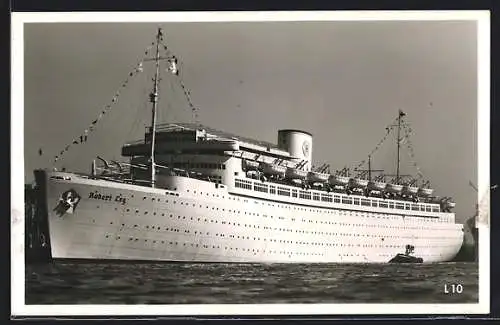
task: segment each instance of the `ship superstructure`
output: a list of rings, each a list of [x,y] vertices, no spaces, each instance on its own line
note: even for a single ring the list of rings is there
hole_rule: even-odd
[[[399,171],[399,150],[401,125],[404,114],[400,111],[397,118],[398,144],[397,173],[388,181],[385,174],[372,178],[371,155],[368,160],[368,169],[353,176],[348,168],[331,174],[328,164],[312,168],[313,135],[306,131],[287,129],[278,131],[277,145],[220,131],[197,123],[156,124],[160,56],[159,51],[162,35],[159,30],[156,45],[156,75],[150,99],[152,103],[152,121],[142,140],[123,145],[121,152],[128,162],[108,161],[100,157],[92,163],[92,170],[89,174],[41,170],[34,171],[42,200],[38,210],[48,221],[48,236],[52,259],[101,259],[205,262],[266,262],[305,263],[344,262],[376,263],[387,262],[411,245],[413,253],[425,262],[448,261],[456,255],[463,241],[463,226],[455,223],[454,202],[433,196],[433,189],[413,178],[404,180]],[[170,69],[176,75],[175,57],[169,57]]]

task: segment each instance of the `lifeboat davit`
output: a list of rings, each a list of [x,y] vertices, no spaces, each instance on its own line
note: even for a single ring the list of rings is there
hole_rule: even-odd
[[[287,168],[286,171],[286,178],[293,179],[304,179],[307,177],[308,173],[307,171],[295,168]]]
[[[242,164],[243,169],[248,171],[253,170],[258,170],[259,166],[259,163],[255,161],[249,160],[244,160],[243,159]]]
[[[329,180],[330,174],[323,173],[311,171],[307,173],[307,180],[311,182],[317,182],[321,183],[326,182]]]
[[[412,195],[416,195],[418,192],[419,188],[414,186],[406,185],[403,188],[403,193],[405,194]]]
[[[367,186],[369,190],[378,191],[384,191],[386,187],[387,183],[379,181],[370,181]]]
[[[398,194],[402,192],[403,189],[403,185],[395,184],[393,184],[389,183],[388,185],[387,183],[386,190],[387,192],[394,193]]]
[[[354,188],[366,188],[369,182],[369,181],[365,179],[355,178],[351,178],[349,182],[351,187]]]
[[[261,163],[261,166],[263,173],[271,175],[277,175],[284,176],[286,171],[286,167],[281,165],[266,163]]]
[[[344,186],[348,184],[349,182],[349,177],[347,176],[331,175],[329,178],[329,184],[335,186]]]
[[[434,189],[428,188],[419,188],[418,191],[418,195],[422,196],[423,197],[427,197],[432,195],[434,191]]]

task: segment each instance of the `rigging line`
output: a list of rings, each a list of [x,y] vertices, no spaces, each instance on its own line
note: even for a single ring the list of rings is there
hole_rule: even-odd
[[[137,127],[138,127],[139,123],[143,121],[142,114],[142,110],[146,111],[147,107],[147,103],[145,101],[142,105],[137,105],[137,106],[132,126],[131,127],[128,134],[127,133],[127,138],[131,138]],[[149,92],[145,89],[143,89],[143,98],[147,98],[147,94]]]
[[[165,89],[169,87],[170,87],[171,91],[171,95],[169,95],[169,100],[166,100],[166,104],[165,104],[167,108],[165,111],[161,110],[158,111],[158,117],[159,119],[163,119],[165,123],[169,123],[169,113],[171,112],[173,113],[172,117],[171,122],[173,122],[175,117],[175,112],[174,107],[172,107],[171,103],[175,101],[175,97],[176,95],[175,90],[173,86],[171,78],[167,77],[164,79],[166,79],[165,84],[161,84],[165,86],[164,90]]]
[[[187,97],[191,109],[193,122],[194,122],[199,125],[199,111],[198,107],[194,105],[192,99],[191,95],[191,91],[185,86],[184,79],[184,65],[181,60],[180,68],[181,66],[181,74],[180,81],[182,84],[182,86],[185,91],[185,96]]]
[[[386,132],[384,136],[371,151],[368,156],[372,156],[380,147],[386,140],[390,133],[395,127],[396,126],[395,123],[397,122],[398,118],[395,118],[386,128]],[[358,169],[364,165],[367,161],[366,159],[362,160],[355,168]]]
[[[417,172],[418,176],[422,179],[424,179],[424,176],[421,170],[421,169],[416,162],[413,146],[413,145],[410,138],[411,130],[411,126],[410,128],[409,123],[403,123],[403,127],[405,131],[405,135],[404,137],[406,140],[406,142],[408,150],[407,152],[410,158],[410,160],[413,165],[417,170]]]
[[[190,92],[186,86],[183,78],[184,74],[184,68],[185,66],[183,61],[176,56],[173,52],[169,50],[167,46],[162,42],[161,44],[166,52],[166,56],[169,57],[169,53],[171,58],[175,59],[176,64],[180,67],[175,75],[177,76],[179,82],[192,113],[192,117],[195,123],[199,123],[198,117],[199,117],[198,111],[199,111],[197,107],[193,104],[192,99],[190,95]]]
[[[57,163],[59,159],[63,157],[68,150],[75,144],[81,144],[87,142],[87,138],[90,132],[93,132],[95,127],[105,114],[107,114],[116,103],[121,93],[121,90],[125,88],[129,83],[131,78],[136,76],[140,72],[142,72],[142,68],[145,58],[138,63],[134,69],[130,72],[126,78],[122,83],[120,87],[115,93],[110,104],[105,105],[103,109],[98,116],[89,126],[79,137],[80,142],[77,137],[54,157],[53,164]],[[154,41],[145,51],[145,56],[146,58],[148,53],[154,44]]]
[[[197,113],[198,109],[193,103],[190,90],[186,87],[183,76],[183,65],[181,65],[180,74],[177,75],[178,81],[183,91],[185,97],[191,110],[193,115],[193,118],[196,122],[197,118]]]
[[[171,108],[173,120],[175,120],[176,114],[174,103],[175,100],[179,98],[180,94],[179,96],[178,92],[175,87],[175,84],[171,78],[168,78],[171,91],[172,91],[172,101],[168,101],[168,105],[170,109]],[[183,101],[181,100],[180,100],[178,101]]]
[[[167,112],[171,112],[173,113],[172,120],[173,122],[175,119],[175,107],[173,107],[172,101],[167,101],[167,105],[168,109]],[[168,78],[168,83],[172,92],[172,97],[177,94],[174,87],[174,84],[170,78]],[[166,113],[165,119],[168,121],[168,116]]]

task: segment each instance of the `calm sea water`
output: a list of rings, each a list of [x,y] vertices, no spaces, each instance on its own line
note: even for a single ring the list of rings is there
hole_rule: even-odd
[[[239,303],[243,304],[260,303],[473,303],[478,301],[478,268],[476,263],[400,264],[202,264],[165,263],[161,264],[90,264],[57,262],[43,265],[27,265],[26,270],[26,304],[210,304]],[[462,293],[451,293],[453,285],[462,285]],[[449,292],[445,294],[445,284]]]

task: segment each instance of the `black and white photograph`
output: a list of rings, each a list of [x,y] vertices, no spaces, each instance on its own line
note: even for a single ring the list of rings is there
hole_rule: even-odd
[[[489,182],[489,12],[360,13],[353,12],[267,13],[93,13],[13,14],[13,30],[13,68],[12,145],[14,209],[12,213],[13,308],[20,314],[40,315],[129,314],[348,314],[477,313],[489,311],[489,192],[496,189]]]

